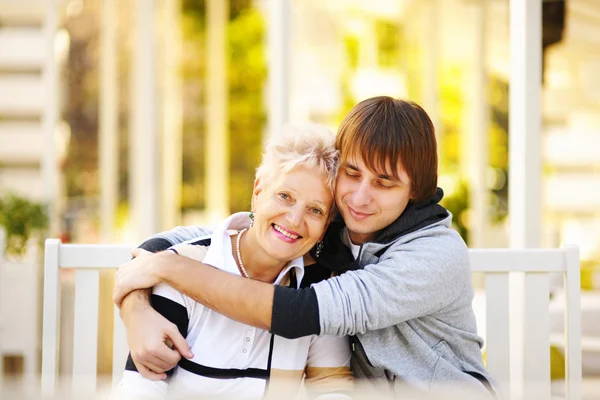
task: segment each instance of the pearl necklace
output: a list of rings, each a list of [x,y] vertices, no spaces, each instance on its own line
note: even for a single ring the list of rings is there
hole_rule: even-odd
[[[249,275],[246,270],[243,264],[241,256],[240,247],[240,242],[242,235],[249,229],[244,229],[239,232],[237,237],[236,240],[236,250],[239,269],[241,273],[245,278],[249,278]]]

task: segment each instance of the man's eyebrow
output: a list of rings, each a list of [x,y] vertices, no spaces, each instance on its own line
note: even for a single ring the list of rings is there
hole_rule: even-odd
[[[390,175],[384,174],[378,174],[378,176],[380,179],[392,181],[398,181],[400,180]]]
[[[376,174],[379,179],[387,180],[395,182],[401,182],[401,179],[395,177],[391,175],[385,174]],[[360,172],[357,166],[356,166],[349,162],[345,162],[344,166],[347,168]]]
[[[356,171],[359,171],[358,167],[354,165],[349,162],[346,162],[345,165],[346,168],[348,168],[352,169]]]

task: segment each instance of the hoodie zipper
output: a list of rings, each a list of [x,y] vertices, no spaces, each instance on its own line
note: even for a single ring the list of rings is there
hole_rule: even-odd
[[[360,268],[360,259],[361,257],[364,244],[361,244],[359,248],[359,252],[356,259],[354,261],[352,265],[352,269],[355,270],[361,269]]]
[[[371,362],[370,361],[362,345],[358,339],[355,335],[351,336],[350,337],[351,351],[356,354],[358,355],[354,357],[358,357],[364,359],[371,368],[375,368]]]

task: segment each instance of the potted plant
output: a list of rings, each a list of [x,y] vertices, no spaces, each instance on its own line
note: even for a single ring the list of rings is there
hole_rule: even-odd
[[[0,249],[0,251],[4,250],[6,255],[10,257],[21,257],[25,254],[28,243],[32,235],[39,234],[42,236],[48,227],[49,221],[48,214],[46,208],[43,204],[31,201],[25,198],[15,194],[8,194],[0,197],[0,227],[3,227],[6,234],[5,249]]]

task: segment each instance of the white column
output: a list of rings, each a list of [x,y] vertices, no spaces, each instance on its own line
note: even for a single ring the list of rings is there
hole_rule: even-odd
[[[134,9],[134,33],[131,82],[132,114],[130,142],[130,205],[131,225],[135,240],[140,240],[158,230],[158,171],[158,144],[156,120],[156,64],[155,51],[156,47],[155,28],[155,0],[137,0]]]
[[[205,192],[207,208],[207,215],[210,222],[215,222],[225,217],[229,213],[228,190],[229,178],[227,112],[227,83],[226,30],[228,19],[228,2],[221,0],[208,0],[206,13],[207,29],[207,45],[206,49],[207,59],[207,106],[206,129],[207,140],[206,147],[206,187]]]
[[[470,191],[471,209],[469,246],[477,248],[486,246],[485,236],[488,228],[488,221],[489,193],[486,182],[486,177],[489,161],[489,108],[486,94],[488,86],[486,68],[486,48],[485,44],[486,38],[485,31],[486,1],[470,4],[470,10],[473,17],[473,24],[471,28],[473,44],[472,61],[467,85],[468,91],[467,121],[468,145],[463,147],[467,149],[467,153],[462,156],[468,159],[468,175],[470,179]]]
[[[277,134],[280,131],[281,127],[289,122],[290,114],[291,93],[290,89],[291,25],[291,0],[277,0],[269,2],[268,35],[268,60],[269,88],[268,117],[269,135]]]
[[[103,242],[109,242],[114,236],[114,221],[118,192],[118,169],[119,157],[118,140],[118,82],[117,59],[117,0],[103,0],[103,13],[101,18],[100,73],[100,121],[99,154],[100,192],[100,210],[101,238]]]
[[[540,185],[541,175],[541,32],[542,11],[541,0],[510,0],[510,97],[509,120],[510,131],[509,150],[509,219],[510,225],[509,234],[511,247],[515,248],[540,247],[541,217]],[[517,397],[523,394],[525,357],[524,353],[525,339],[524,286],[525,278],[523,274],[512,274],[511,279],[511,380],[514,384],[510,391]]]
[[[162,137],[162,191],[161,218],[161,229],[169,229],[181,223],[181,208],[182,162],[182,124],[183,120],[182,101],[181,57],[182,37],[180,21],[181,0],[162,0],[164,36],[163,37],[164,81],[162,101],[163,116]]]
[[[41,172],[44,184],[45,199],[48,203],[49,219],[50,224],[49,228],[49,232],[54,233],[58,231],[58,210],[56,210],[56,204],[58,180],[57,165],[57,153],[55,137],[59,115],[57,89],[57,65],[55,53],[55,42],[58,20],[55,0],[46,1],[44,24],[43,29],[46,50],[42,75],[45,99],[42,117],[42,124],[44,135],[44,152],[41,164]]]
[[[440,5],[437,0],[427,0],[424,4],[424,9],[421,15],[421,23],[426,32],[422,35],[423,61],[423,86],[422,90],[423,102],[423,107],[430,117],[436,130],[436,135],[438,147],[438,156],[441,145],[440,137],[441,129],[439,114],[439,84],[438,80],[440,59],[439,56],[439,32],[440,28],[439,9]]]

